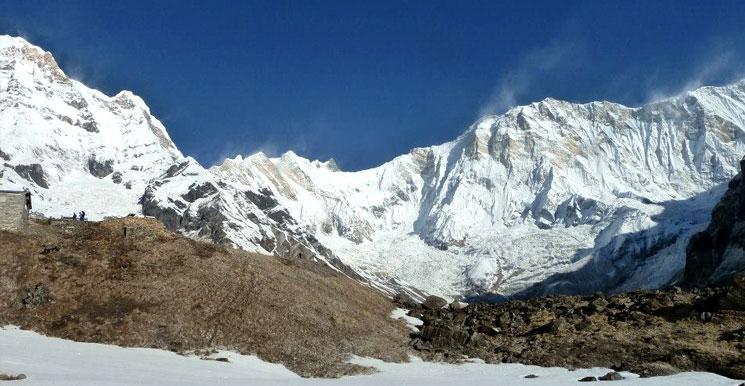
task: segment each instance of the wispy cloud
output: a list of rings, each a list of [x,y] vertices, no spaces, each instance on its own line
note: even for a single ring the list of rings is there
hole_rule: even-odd
[[[741,79],[745,76],[745,67],[743,67],[743,57],[737,53],[738,51],[726,46],[720,44],[715,46],[708,54],[704,55],[693,65],[689,75],[675,85],[665,86],[650,87],[644,102],[649,103],[672,97],[674,97],[707,85],[712,85],[728,83]],[[648,79],[648,83],[652,83]]]
[[[480,116],[502,112],[514,106],[543,78],[555,72],[560,72],[570,68],[578,67],[584,55],[584,40],[581,34],[575,32],[574,28],[567,27],[555,38],[551,40],[546,44],[528,51],[523,57],[519,59],[513,69],[507,71],[502,75],[489,100],[479,111]]]

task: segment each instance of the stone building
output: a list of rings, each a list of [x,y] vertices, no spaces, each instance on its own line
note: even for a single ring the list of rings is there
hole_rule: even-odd
[[[24,228],[28,221],[29,210],[31,209],[31,196],[29,192],[21,191],[0,190],[0,230],[18,231]]]

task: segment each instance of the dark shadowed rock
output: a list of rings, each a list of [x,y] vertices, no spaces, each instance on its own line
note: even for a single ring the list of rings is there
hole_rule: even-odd
[[[534,374],[529,374],[525,376],[524,377],[524,378],[529,379],[534,379],[539,377],[538,375]]]
[[[90,158],[88,161],[88,169],[90,173],[94,176],[98,178],[103,178],[113,173],[113,160],[98,161],[94,158]]]
[[[183,218],[175,209],[168,207],[162,207],[157,199],[156,199],[152,188],[148,186],[140,200],[143,215],[154,217],[164,224],[167,229],[171,231],[178,231],[182,224]]]
[[[40,164],[30,164],[28,165],[16,165],[14,169],[21,177],[27,180],[32,181],[41,187],[45,189],[49,187],[44,170]]]
[[[469,338],[468,331],[461,327],[448,325],[444,323],[437,323],[439,324],[429,325],[424,327],[421,336],[423,341],[431,342],[433,348],[437,350],[441,350],[453,347],[459,347],[465,345]]]
[[[596,377],[592,376],[586,376],[588,377],[584,377],[578,380],[580,382],[596,382],[598,379]]]
[[[202,184],[192,184],[189,188],[188,192],[180,196],[185,200],[190,203],[202,198],[209,196],[218,192],[217,188],[209,182],[206,182]]]
[[[174,164],[170,166],[164,174],[163,177],[166,178],[170,178],[180,174],[181,173],[189,166],[189,161],[185,161],[178,164]]]
[[[687,247],[686,256],[686,262],[683,281],[685,285],[701,287],[712,284],[722,284],[729,280],[733,273],[745,270],[745,185],[742,174],[742,169],[745,164],[745,160],[740,162],[741,172],[730,181],[727,191],[713,210],[710,224],[704,231],[692,236]]]
[[[279,205],[273,194],[269,189],[264,188],[256,192],[250,190],[245,192],[247,198],[253,203],[260,209],[265,210],[271,209]]]

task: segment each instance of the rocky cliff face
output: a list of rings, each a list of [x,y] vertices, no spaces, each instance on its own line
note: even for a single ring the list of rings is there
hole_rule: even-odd
[[[31,188],[38,210],[54,217],[85,209],[91,219],[139,213],[156,217],[169,227],[191,237],[284,257],[315,259],[343,271],[354,272],[373,286],[392,293],[405,286],[440,295],[586,293],[660,287],[681,278],[689,236],[706,228],[712,210],[745,153],[745,81],[722,87],[705,87],[680,96],[636,108],[605,102],[578,104],[552,99],[514,108],[501,115],[482,117],[452,142],[413,150],[373,169],[353,172],[341,171],[333,161],[310,161],[290,152],[275,158],[260,153],[228,160],[209,169],[179,152],[162,126],[139,97],[124,91],[110,98],[67,77],[50,54],[18,38],[0,37],[0,189]]]
[[[715,284],[721,284],[729,280],[733,274],[745,270],[745,184],[742,172],[745,167],[745,160],[741,160],[741,173],[737,175],[729,182],[727,191],[719,202],[714,208],[709,226],[702,232],[695,234],[691,239],[687,249],[684,282],[689,285],[700,286]]]

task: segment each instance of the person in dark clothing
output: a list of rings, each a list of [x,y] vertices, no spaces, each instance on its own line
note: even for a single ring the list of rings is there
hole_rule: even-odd
[[[86,221],[85,215],[85,211],[81,211],[80,214],[80,221]]]
[[[72,220],[75,221],[77,220],[77,213],[74,213],[72,217]]]

